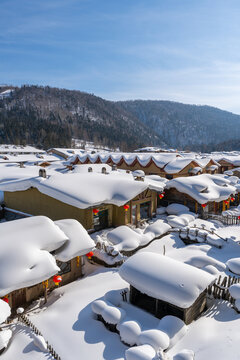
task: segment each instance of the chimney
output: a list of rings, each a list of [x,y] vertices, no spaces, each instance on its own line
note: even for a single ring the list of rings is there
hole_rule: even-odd
[[[46,178],[47,177],[46,172],[46,170],[41,168],[39,171],[39,177]]]
[[[134,180],[139,181],[144,181],[145,175],[144,171],[140,170],[136,170],[132,172],[132,173]]]

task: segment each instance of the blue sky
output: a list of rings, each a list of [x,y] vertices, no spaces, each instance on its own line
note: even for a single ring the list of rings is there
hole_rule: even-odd
[[[240,114],[240,0],[234,0],[70,0],[0,0],[0,82],[14,85],[31,84],[47,85],[86,91],[111,100],[140,99],[161,99],[178,101],[188,103],[213,105]]]

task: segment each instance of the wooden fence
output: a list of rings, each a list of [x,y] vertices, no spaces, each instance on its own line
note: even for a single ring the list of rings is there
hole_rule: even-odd
[[[213,285],[209,286],[208,291],[208,295],[214,295],[212,296],[216,299],[221,299],[229,301],[230,303],[234,305],[235,303],[235,299],[232,297],[231,296],[229,292],[229,287],[234,284],[239,283],[240,283],[240,278],[238,278],[234,276],[227,276],[223,277],[220,275],[217,281]]]
[[[210,213],[206,213],[203,215],[203,219],[206,220],[210,219],[211,220],[217,220],[222,222],[223,224],[228,225],[240,225],[240,220],[239,216],[229,216],[231,215],[224,216]]]

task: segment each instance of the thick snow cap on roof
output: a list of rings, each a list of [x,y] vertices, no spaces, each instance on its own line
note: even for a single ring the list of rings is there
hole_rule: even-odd
[[[32,286],[45,280],[57,273],[59,270],[54,257],[49,252],[56,251],[56,259],[63,261],[67,261],[76,256],[85,254],[94,247],[94,243],[86,233],[82,225],[75,220],[60,220],[55,223],[47,217],[41,216],[26,218],[0,224],[1,243],[0,252],[0,296],[4,296],[10,292],[25,287]]]
[[[105,203],[121,206],[129,201],[148,188],[153,188],[156,190],[162,191],[165,185],[163,182],[151,181],[148,184],[148,181],[135,181],[131,174],[122,174],[113,172],[109,174],[92,173],[76,174],[61,174],[53,175],[48,178],[44,178],[38,177],[20,180],[16,180],[2,183],[0,183],[0,191],[7,191],[11,192],[28,190],[31,187],[37,188],[42,193],[63,202],[78,208],[84,209],[92,206],[96,206]]]
[[[166,188],[169,189],[174,188],[180,192],[187,194],[201,204],[213,201],[218,202],[228,199],[230,195],[236,193],[236,188],[230,185],[230,181],[217,175],[203,174],[189,177],[181,177],[171,180],[166,184]]]
[[[68,261],[74,257],[84,255],[92,250],[95,246],[95,244],[84,227],[76,220],[72,219],[66,219],[60,220],[54,222],[64,233],[69,239],[56,253],[55,256],[58,260],[63,261]]]
[[[125,262],[120,268],[119,273],[122,278],[134,287],[143,293],[160,300],[165,301],[181,308],[189,308],[199,296],[216,278],[206,272],[187,264],[183,263],[162,255],[146,252],[142,252],[134,255]]]

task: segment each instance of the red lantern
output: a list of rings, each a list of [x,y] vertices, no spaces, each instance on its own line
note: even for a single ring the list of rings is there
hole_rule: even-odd
[[[233,197],[231,197],[231,201],[234,202],[235,198]]]
[[[93,213],[94,215],[98,214],[99,210],[95,208],[93,209]]]
[[[2,299],[4,302],[9,303],[9,300],[7,296],[6,296],[3,298]]]
[[[164,193],[160,193],[162,194],[159,194],[159,198],[162,199],[164,197]]]
[[[228,201],[226,200],[224,201],[227,206],[228,202]]]
[[[240,220],[240,216],[238,216],[238,220]]]
[[[123,206],[126,212],[127,211],[129,210],[129,205],[125,205]]]
[[[200,205],[204,208],[208,205],[206,204],[205,204]]]
[[[92,251],[90,251],[90,252],[85,255],[89,258],[87,259],[91,259],[93,255],[94,255]]]
[[[62,280],[62,277],[59,275],[55,275],[53,278],[53,280],[56,286],[57,284],[57,287]]]

